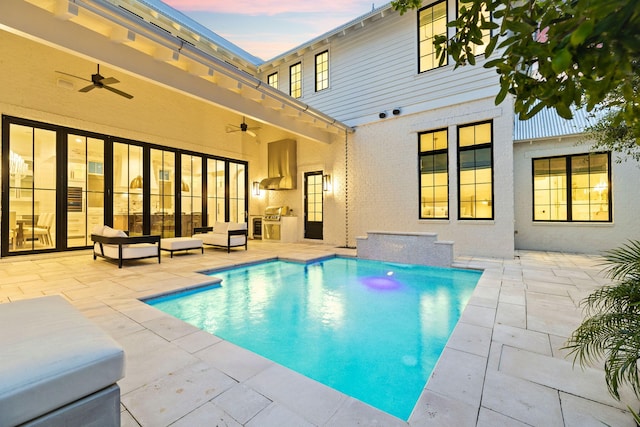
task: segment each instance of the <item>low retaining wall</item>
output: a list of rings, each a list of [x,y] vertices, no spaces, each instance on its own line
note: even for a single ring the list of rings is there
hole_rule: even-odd
[[[358,258],[392,262],[434,266],[449,267],[454,263],[453,241],[437,241],[437,233],[409,232],[368,231],[366,237],[356,237]]]

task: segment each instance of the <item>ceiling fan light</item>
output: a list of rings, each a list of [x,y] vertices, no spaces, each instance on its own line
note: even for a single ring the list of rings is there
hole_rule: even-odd
[[[240,127],[243,132],[247,132],[248,128],[248,126],[245,122],[241,123]]]

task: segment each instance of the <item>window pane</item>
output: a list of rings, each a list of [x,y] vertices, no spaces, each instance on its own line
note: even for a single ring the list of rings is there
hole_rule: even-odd
[[[301,62],[291,66],[290,69],[290,95],[295,98],[300,98],[302,94],[302,75]]]
[[[267,77],[267,81],[268,85],[277,89],[278,89],[278,72],[271,74]]]
[[[436,131],[423,133],[419,135],[419,146],[421,153],[419,162],[420,172],[420,218],[448,218],[448,165],[447,142],[447,129]]]
[[[491,122],[458,127],[459,147],[458,159],[459,163],[460,205],[460,218],[474,218],[489,219],[493,218],[493,187],[492,146],[486,144],[492,144],[491,135]]]
[[[487,45],[491,36],[491,30],[486,29],[481,31],[481,39],[484,43],[481,45],[470,44],[469,46],[471,49],[473,54],[477,56],[478,55],[484,54]],[[487,11],[483,4],[482,11],[482,15],[486,21],[491,21],[491,13]],[[469,8],[469,3],[466,4],[459,0],[458,5],[458,11],[463,7]]]
[[[320,91],[328,88],[329,84],[329,62],[328,51],[323,52],[323,53],[316,55],[316,91]]]
[[[537,159],[533,159],[533,190],[534,220],[561,221],[611,221],[609,202],[610,198],[609,157],[608,153],[577,155],[562,157]],[[572,182],[569,194],[568,182]],[[571,214],[569,218],[569,207]]]
[[[435,48],[433,42],[436,35],[446,35],[447,29],[446,25],[447,21],[446,8],[446,2],[443,1],[429,7],[419,10],[418,44],[419,46],[419,72],[423,72],[435,68],[439,66]],[[443,65],[446,65],[446,61]]]

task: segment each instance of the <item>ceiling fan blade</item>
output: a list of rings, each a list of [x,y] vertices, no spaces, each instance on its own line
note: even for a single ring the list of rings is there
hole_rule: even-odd
[[[120,81],[113,77],[109,77],[105,78],[102,78],[100,82],[105,85],[107,85],[119,83],[119,82]]]
[[[127,93],[117,89],[113,88],[109,86],[104,85],[103,88],[108,90],[119,95],[124,97],[128,99],[132,99],[133,97],[134,96]]]
[[[55,72],[61,74],[76,78],[82,80],[87,81],[91,81],[91,80],[75,75],[68,73],[56,70]]]
[[[79,92],[88,92],[96,87],[94,84],[92,84],[80,89]]]
[[[251,130],[247,130],[246,133],[252,137],[254,137],[254,139],[257,135],[256,133]]]

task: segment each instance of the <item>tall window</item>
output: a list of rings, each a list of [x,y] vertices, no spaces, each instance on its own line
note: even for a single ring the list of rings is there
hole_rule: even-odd
[[[447,35],[447,18],[446,1],[441,1],[418,11],[418,17],[419,23],[418,28],[419,72],[424,72],[436,68],[440,66],[436,54],[436,50],[433,43],[436,35]],[[446,58],[442,66],[447,64]]]
[[[302,95],[302,65],[300,62],[295,64],[290,67],[290,95],[294,98],[300,98]]]
[[[592,222],[611,222],[610,153],[593,153],[568,156],[533,159],[533,221],[569,221]]]
[[[471,125],[459,126],[458,131],[459,217],[461,219],[493,219],[493,181],[492,150],[492,122],[486,122]]]
[[[491,36],[491,30],[486,29],[481,31],[481,39],[483,43],[482,45],[476,45],[472,43],[468,46],[471,48],[471,51],[475,56],[484,54],[487,45]],[[486,22],[491,21],[491,14],[483,5],[482,10],[482,17]],[[458,2],[458,10],[459,12],[464,6],[465,8],[469,7],[469,3],[465,3],[460,0]]]
[[[327,50],[315,56],[315,73],[316,79],[315,88],[316,92],[329,88],[329,54]]]
[[[444,219],[448,218],[448,157],[447,152],[448,146],[447,129],[437,130],[419,134],[420,202],[420,219],[437,218]]]
[[[276,89],[278,89],[278,73],[276,72],[267,76],[267,84],[272,87]]]

